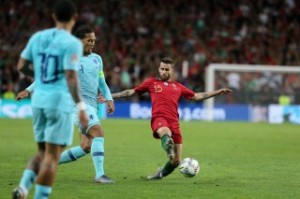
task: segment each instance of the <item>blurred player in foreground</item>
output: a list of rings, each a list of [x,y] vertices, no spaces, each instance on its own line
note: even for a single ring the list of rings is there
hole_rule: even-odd
[[[77,67],[79,59],[82,55],[82,44],[78,39],[70,34],[77,18],[77,11],[75,5],[69,0],[63,0],[57,2],[54,7],[53,18],[57,27],[40,31],[34,34],[30,39],[22,53],[18,63],[18,68],[23,72],[28,75],[30,70],[28,65],[32,63],[34,67],[35,91],[32,97],[33,125],[35,140],[38,146],[38,152],[28,164],[26,169],[24,170],[22,178],[18,187],[13,190],[13,199],[26,198],[31,187],[34,182],[36,183],[34,197],[35,199],[48,198],[51,192],[57,169],[57,165],[62,151],[66,145],[70,145],[73,138],[72,111],[75,102],[79,111],[78,118],[82,126],[86,128],[88,120],[85,110],[85,104],[82,100],[79,89],[77,75]]]
[[[80,39],[83,45],[83,57],[79,59],[78,76],[80,83],[80,89],[83,97],[83,101],[87,104],[87,113],[89,117],[88,129],[81,128],[83,127],[79,125],[77,118],[78,111],[75,109],[75,124],[80,128],[80,146],[76,146],[66,150],[61,155],[59,162],[61,164],[74,161],[84,156],[90,152],[93,160],[96,175],[94,180],[99,183],[110,184],[115,182],[104,174],[104,131],[98,118],[98,103],[97,101],[98,91],[101,92],[107,100],[108,113],[113,113],[115,109],[110,90],[106,83],[103,71],[103,65],[102,58],[97,54],[93,53],[93,49],[95,45],[96,37],[94,31],[89,26],[83,25],[78,28],[75,33],[75,36]],[[34,83],[17,95],[17,100],[27,97],[35,88],[35,83]]]
[[[179,164],[181,160],[182,150],[182,138],[179,124],[178,103],[181,96],[191,101],[198,101],[203,100],[220,95],[231,93],[231,90],[225,88],[210,92],[197,93],[187,88],[178,82],[173,81],[174,68],[173,59],[166,57],[161,60],[158,70],[159,78],[148,78],[140,85],[135,88],[112,94],[114,99],[120,98],[129,97],[135,94],[141,94],[147,91],[150,95],[152,104],[152,113],[151,126],[154,137],[161,140],[161,145],[166,152],[169,158],[169,160],[162,169],[161,167],[156,174],[147,178],[150,180],[157,179],[161,179],[172,173]],[[104,98],[100,96],[98,101],[105,102]]]

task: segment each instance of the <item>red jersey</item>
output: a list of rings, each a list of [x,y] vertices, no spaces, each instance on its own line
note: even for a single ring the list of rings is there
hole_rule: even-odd
[[[135,92],[141,94],[147,91],[150,95],[152,104],[152,118],[157,117],[164,117],[173,120],[179,120],[178,107],[178,101],[181,96],[189,100],[194,97],[195,93],[178,82],[174,81],[164,81],[154,78],[148,78],[140,85],[134,88]]]

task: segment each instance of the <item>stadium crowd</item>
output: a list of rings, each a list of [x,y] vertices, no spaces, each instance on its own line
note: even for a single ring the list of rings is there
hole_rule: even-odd
[[[148,76],[154,74],[160,57],[167,54],[176,60],[176,65],[178,69],[178,80],[195,91],[204,91],[204,72],[209,63],[227,63],[273,65],[300,66],[300,2],[295,0],[233,0],[229,1],[217,0],[204,1],[194,0],[139,1],[129,0],[111,0],[103,1],[89,0],[83,1],[75,0],[79,10],[79,24],[87,23],[94,29],[97,36],[95,52],[102,55],[107,82],[112,92],[117,92],[124,89],[130,88],[144,80]],[[32,81],[28,78],[20,77],[16,67],[16,62],[21,51],[31,34],[39,29],[51,27],[53,22],[49,17],[53,1],[49,0],[40,1],[34,0],[17,1],[13,0],[5,0],[0,2],[0,58],[1,78],[0,91],[3,98],[10,99],[15,98],[15,93],[27,87]],[[253,100],[247,91],[252,89],[256,92],[262,90],[266,93],[271,93],[269,97],[257,98],[257,103],[272,103],[281,90],[285,93],[293,96],[294,102],[299,104],[300,78],[295,74],[276,76],[271,75],[275,85],[266,80],[264,85],[262,79],[266,79],[268,74],[257,74],[221,73],[216,84],[232,88],[238,93],[243,91],[244,95],[234,95],[224,101],[232,103],[237,102],[245,102]],[[187,63],[189,67],[187,73],[182,73],[182,63]]]

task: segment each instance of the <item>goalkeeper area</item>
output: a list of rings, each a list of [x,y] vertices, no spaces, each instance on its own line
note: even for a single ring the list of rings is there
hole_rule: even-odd
[[[215,104],[246,104],[258,107],[262,107],[268,109],[268,121],[272,123],[280,123],[284,120],[281,113],[274,111],[274,108],[268,106],[271,105],[278,104],[283,106],[292,105],[300,105],[300,68],[291,66],[275,66],[259,65],[237,64],[211,64],[206,70],[206,91],[210,91],[227,86],[233,90],[231,97],[223,97],[211,98],[204,101],[205,107],[208,113],[207,120],[214,120],[212,112]],[[251,121],[267,121],[267,119],[261,119],[263,118],[267,118],[267,114],[261,113],[260,115],[256,115]],[[298,113],[288,114],[292,115],[289,120],[295,123],[300,123],[300,118]]]
[[[101,122],[105,129],[105,173],[117,181],[115,185],[103,185],[94,183],[94,171],[91,157],[88,155],[77,161],[59,166],[56,180],[53,186],[54,190],[51,198],[55,199],[64,198],[70,199],[85,198],[120,198],[124,199],[141,198],[229,198],[300,198],[300,174],[299,170],[300,160],[299,156],[300,152],[299,142],[300,138],[299,126],[287,123],[280,125],[272,125],[265,123],[221,122],[202,122],[198,121],[180,122],[183,135],[183,158],[190,157],[197,159],[202,167],[199,173],[195,178],[187,178],[180,174],[178,169],[165,179],[154,181],[145,180],[146,176],[155,172],[157,168],[164,165],[167,158],[160,145],[160,141],[153,139],[148,120],[137,120],[109,119]],[[0,198],[11,198],[11,192],[18,184],[27,160],[36,152],[36,144],[32,141],[33,137],[31,120],[0,119],[1,132],[0,147],[1,152],[0,177]],[[78,133],[75,131],[73,145],[79,144]],[[30,192],[29,198],[33,197],[33,192]]]

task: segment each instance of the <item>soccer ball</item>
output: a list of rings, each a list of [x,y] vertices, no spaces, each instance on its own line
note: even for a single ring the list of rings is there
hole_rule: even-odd
[[[184,158],[186,159],[182,160],[179,166],[179,170],[181,174],[182,173],[185,177],[192,177],[197,175],[200,170],[200,166],[197,160],[192,158]]]

